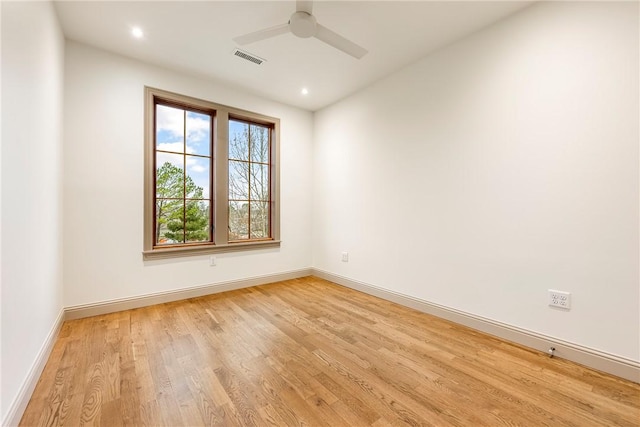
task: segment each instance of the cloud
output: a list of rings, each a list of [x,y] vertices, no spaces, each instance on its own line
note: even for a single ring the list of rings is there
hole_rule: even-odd
[[[187,112],[186,126],[187,132],[187,145],[196,145],[197,151],[200,154],[205,154],[200,150],[204,149],[208,155],[208,145],[210,137],[210,116],[192,112]]]
[[[174,141],[179,141],[183,140],[184,132],[184,110],[162,105],[157,105],[156,112],[156,121],[157,131],[160,133],[164,131],[171,135],[174,139]]]
[[[205,155],[210,155],[210,143],[211,119],[208,115],[172,107],[161,105],[157,105],[156,116],[156,124],[158,149],[165,150],[160,146],[165,146],[170,147],[166,144],[184,144],[185,139],[184,135],[186,127],[186,137],[187,153]],[[184,152],[182,148],[174,147],[166,151]]]
[[[181,142],[164,142],[162,143],[158,143],[157,146],[157,150],[164,151],[166,151],[178,153],[183,153],[184,148],[184,144]],[[191,153],[186,153],[189,154]]]
[[[175,154],[159,152],[157,154],[157,167],[160,168],[163,164],[167,162],[181,169],[185,168],[184,167],[184,159],[182,155],[178,154]]]
[[[207,168],[199,164],[194,164],[193,166],[189,168],[191,172],[192,171],[198,173],[202,173],[208,170],[207,169]],[[187,163],[189,166],[189,161]]]

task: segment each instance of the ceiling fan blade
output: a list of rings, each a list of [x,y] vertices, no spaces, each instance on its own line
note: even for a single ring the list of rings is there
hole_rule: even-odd
[[[280,25],[264,29],[233,38],[234,41],[240,45],[244,45],[252,43],[290,32],[288,24],[282,24]]]
[[[360,59],[369,52],[362,47],[327,28],[317,23],[317,29],[315,37],[324,42],[358,59]]]
[[[305,12],[309,14],[310,15],[312,14],[313,2],[312,0],[297,0],[296,5],[296,12]]]

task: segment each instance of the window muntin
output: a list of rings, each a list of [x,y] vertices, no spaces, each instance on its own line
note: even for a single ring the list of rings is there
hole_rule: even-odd
[[[240,241],[266,239],[271,238],[271,155],[271,139],[272,129],[268,126],[261,124],[234,118],[229,120],[229,161],[228,165],[229,175],[229,208],[228,212],[229,234],[229,241]]]
[[[279,119],[157,89],[146,87],[145,91],[144,230],[143,258],[146,260],[211,253],[276,247],[280,246],[279,200]],[[234,177],[230,161],[243,162],[249,167],[246,182],[246,191],[236,191],[229,187],[230,174]],[[246,137],[244,148],[231,157],[229,151],[234,122],[244,126],[251,135]],[[231,222],[240,218],[247,224],[243,234],[235,233]],[[235,202],[235,217],[230,219],[230,203]]]
[[[212,158],[213,112],[206,113],[187,107],[173,105],[156,97],[154,114],[155,122],[155,175],[154,246],[177,245],[208,242],[213,242],[212,226],[213,222],[212,201]]]

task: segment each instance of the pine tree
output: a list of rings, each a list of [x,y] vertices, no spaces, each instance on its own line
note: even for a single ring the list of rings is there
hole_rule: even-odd
[[[157,171],[156,180],[156,242],[182,243],[186,242],[205,241],[209,239],[209,216],[207,206],[202,200],[197,200],[203,198],[203,188],[196,185],[190,176],[185,177],[184,170],[166,161]]]

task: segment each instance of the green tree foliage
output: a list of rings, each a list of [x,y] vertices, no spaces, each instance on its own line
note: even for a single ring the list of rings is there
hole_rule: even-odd
[[[203,199],[203,188],[196,185],[190,176],[185,177],[184,170],[166,161],[157,171],[156,184],[156,240],[157,244],[166,243],[179,243],[199,241],[206,241],[209,237],[208,227],[209,223],[209,217],[207,205],[199,199]]]

